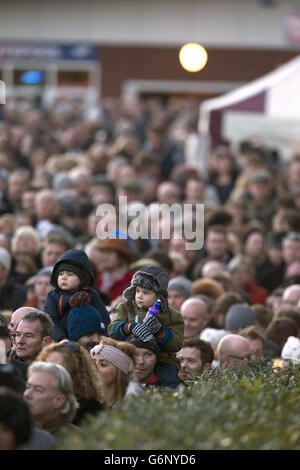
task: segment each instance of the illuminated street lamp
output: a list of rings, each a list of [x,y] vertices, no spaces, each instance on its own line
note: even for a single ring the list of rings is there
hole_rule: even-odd
[[[180,49],[179,56],[179,60],[181,64],[184,69],[190,72],[196,72],[201,70],[206,65],[207,61],[207,53],[204,47],[199,44],[195,43],[187,43]]]

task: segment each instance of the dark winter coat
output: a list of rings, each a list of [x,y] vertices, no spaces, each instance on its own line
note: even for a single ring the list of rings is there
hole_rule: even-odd
[[[56,263],[53,269],[50,283],[56,288],[48,293],[45,304],[44,310],[51,318],[54,324],[54,341],[57,342],[64,338],[68,338],[67,327],[67,320],[69,312],[71,308],[68,301],[73,294],[73,292],[64,291],[58,288],[57,283],[57,271],[60,264],[68,262],[73,264],[85,270],[88,274],[90,279],[86,286],[83,287],[83,290],[87,291],[91,298],[91,305],[97,309],[101,315],[106,328],[107,328],[110,321],[109,315],[103,302],[99,294],[93,287],[94,279],[88,258],[82,250],[72,249],[65,252]]]
[[[77,410],[75,417],[72,422],[73,424],[78,426],[81,425],[84,419],[89,417],[90,416],[95,416],[96,414],[104,409],[103,405],[98,401],[90,399],[79,399],[78,402],[79,403],[79,407]]]

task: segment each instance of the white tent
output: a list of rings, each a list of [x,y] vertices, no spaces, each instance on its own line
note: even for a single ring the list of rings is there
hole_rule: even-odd
[[[248,139],[254,136],[263,138],[266,144],[270,143],[280,149],[284,157],[288,156],[294,145],[300,143],[300,55],[264,76],[219,97],[207,100],[200,104],[199,131],[201,138],[209,142],[210,147],[214,147],[219,144],[227,141],[233,143]]]

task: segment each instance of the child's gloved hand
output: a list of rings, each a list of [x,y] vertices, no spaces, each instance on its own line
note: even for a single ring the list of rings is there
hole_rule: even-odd
[[[149,308],[147,313],[143,321],[144,324],[148,327],[152,334],[156,334],[159,330],[161,328],[161,324],[158,320],[159,308],[160,304],[160,300],[157,300],[154,304],[154,305]]]
[[[138,338],[142,341],[145,342],[149,341],[154,338],[148,327],[143,323],[138,323],[132,330],[132,334]]]
[[[76,292],[69,298],[68,302],[71,308],[77,308],[85,305],[89,305],[91,302],[91,297],[89,293],[85,291],[81,290]]]
[[[156,317],[148,313],[147,314],[143,320],[143,324],[146,325],[151,332],[152,334],[156,334],[159,330],[161,328],[161,324]]]

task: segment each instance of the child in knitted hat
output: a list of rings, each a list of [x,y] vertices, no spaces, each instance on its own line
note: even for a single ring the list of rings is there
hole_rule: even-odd
[[[69,339],[67,326],[68,314],[73,306],[71,298],[76,293],[77,301],[79,296],[83,297],[83,304],[89,304],[99,312],[105,326],[105,335],[106,329],[110,321],[108,312],[98,293],[93,287],[94,280],[88,257],[83,250],[74,249],[70,249],[63,254],[54,266],[51,277],[50,282],[54,289],[49,292],[46,299],[44,310],[51,318],[54,324],[54,341],[58,342],[64,339]]]
[[[179,360],[176,357],[176,353],[181,349],[183,342],[184,323],[181,314],[168,305],[168,273],[163,269],[156,266],[146,266],[141,270],[136,272],[132,279],[130,287],[124,290],[123,296],[126,301],[118,305],[115,320],[109,325],[108,330],[109,335],[119,340],[129,341],[135,337],[145,342],[155,339],[160,349],[158,362],[155,368],[155,372],[159,379],[160,385],[175,388],[179,383],[178,372],[180,368]]]

